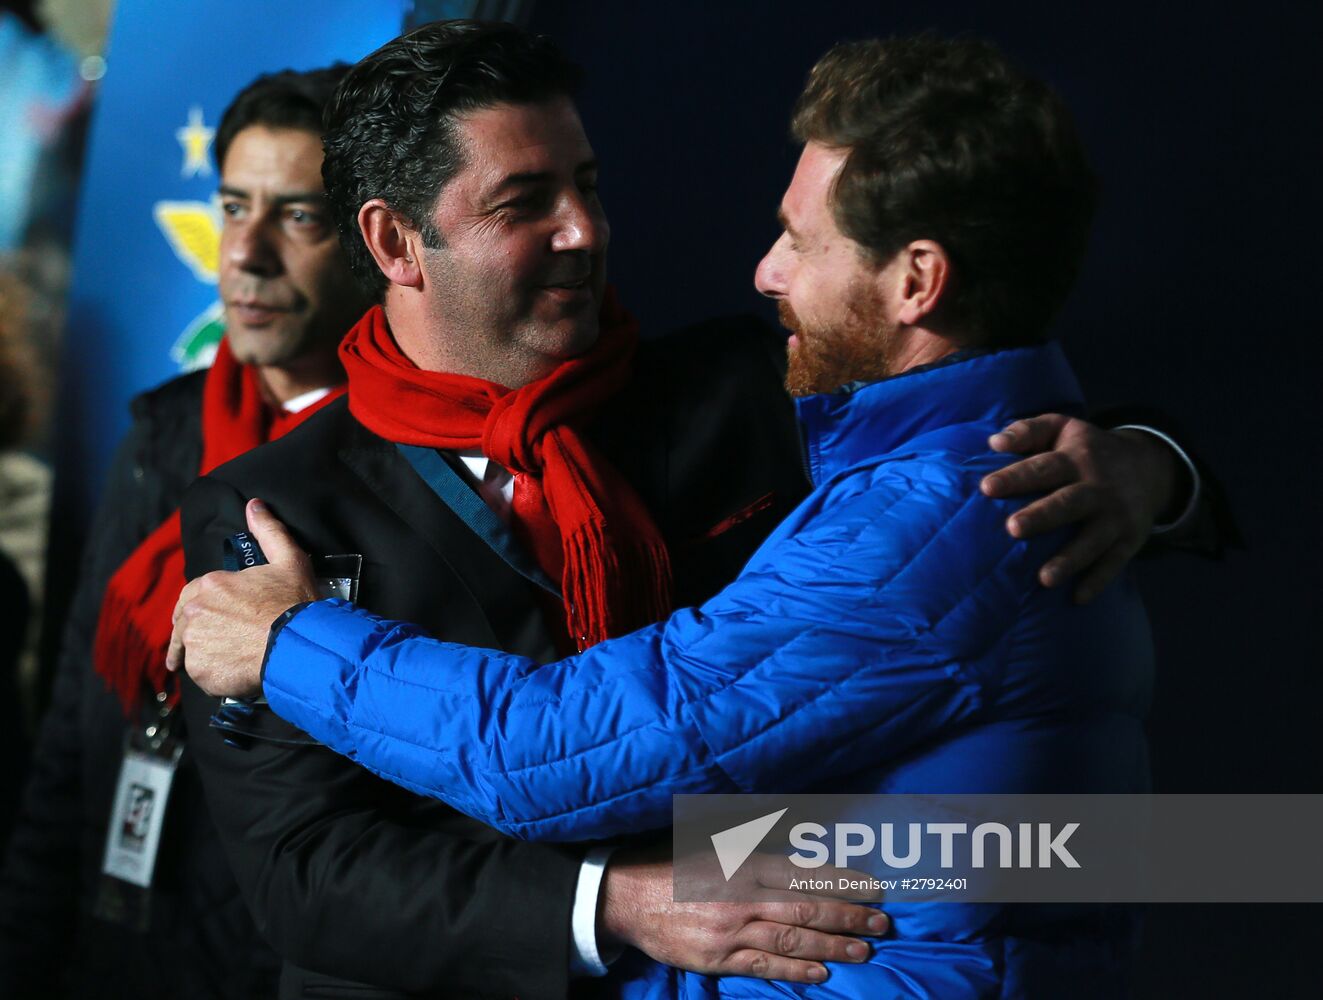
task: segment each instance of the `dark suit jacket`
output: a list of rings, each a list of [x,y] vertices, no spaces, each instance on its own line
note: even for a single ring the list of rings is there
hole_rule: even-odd
[[[380,987],[356,997],[399,995],[559,997],[566,994],[571,905],[583,851],[580,847],[515,842],[437,802],[416,798],[319,746],[298,745],[303,735],[271,715],[260,722],[268,737],[243,750],[227,746],[207,723],[217,704],[188,682],[183,697],[193,747],[232,866],[259,926],[285,959],[316,974],[287,966],[281,995],[333,995],[332,976]],[[538,587],[504,560],[429,488],[395,445],[370,433],[338,402],[294,432],[223,467],[190,488],[182,509],[189,577],[221,567],[222,540],[244,527],[243,504],[254,495],[265,500],[311,554],[360,553],[363,558],[358,603],[385,616],[419,623],[441,638],[551,659],[552,642],[540,616]],[[637,489],[669,544],[674,570],[676,607],[699,604],[736,575],[752,551],[806,493],[793,412],[780,384],[778,340],[757,322],[727,320],[642,345],[632,386],[605,407],[589,432],[596,444]]]

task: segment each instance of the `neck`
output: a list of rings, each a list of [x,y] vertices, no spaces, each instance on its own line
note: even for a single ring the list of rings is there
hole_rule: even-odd
[[[914,368],[934,363],[956,352],[960,348],[948,338],[922,327],[907,327],[898,332],[893,355],[889,360],[889,367],[894,374],[899,374]]]
[[[264,395],[271,404],[281,405],[307,392],[336,385],[344,380],[344,372],[335,351],[316,353],[304,358],[277,366],[258,366],[257,371]]]

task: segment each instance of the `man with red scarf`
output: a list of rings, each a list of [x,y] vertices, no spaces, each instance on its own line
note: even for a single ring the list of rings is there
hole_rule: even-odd
[[[246,498],[265,497],[309,552],[359,555],[358,599],[367,607],[455,641],[504,648],[543,662],[625,631],[716,592],[806,491],[793,415],[780,384],[776,349],[759,324],[718,322],[661,341],[639,342],[635,323],[605,287],[606,219],[596,195],[597,165],[571,100],[575,72],[549,43],[506,26],[453,22],[423,27],[367,57],[345,78],[328,113],[325,178],[350,264],[380,299],[341,345],[350,393],[298,432],[199,481],[183,507],[190,578],[219,567],[224,541],[243,528]],[[285,989],[342,976],[373,996],[450,994],[565,996],[572,966],[565,928],[590,971],[601,970],[594,942],[596,894],[583,892],[583,848],[515,844],[486,827],[356,769],[260,708],[222,706],[185,681],[184,706],[193,731],[215,728],[194,743],[235,870],[266,935],[287,960]],[[683,920],[662,908],[649,953],[662,961],[710,971],[813,981],[815,954],[859,962],[868,949],[827,932],[874,930],[820,915],[814,929],[787,938],[783,913],[743,914],[719,946],[675,935]],[[264,622],[245,622],[233,642],[262,641]],[[603,854],[594,850],[586,861],[601,876]]]
[[[119,451],[91,533],[80,585],[66,627],[52,705],[43,722],[21,814],[0,875],[0,996],[145,996],[166,986],[172,996],[249,998],[274,994],[277,962],[254,928],[217,844],[190,754],[183,755],[173,788],[150,891],[100,874],[112,804],[127,734],[166,731],[188,743],[176,716],[177,687],[162,668],[173,604],[185,576],[178,504],[192,479],[290,430],[345,392],[335,346],[367,305],[349,271],[326,209],[321,173],[320,114],[346,67],[262,76],[239,94],[224,113],[216,137],[223,222],[218,272],[227,330],[210,370],[184,375],[133,400],[134,425]]]

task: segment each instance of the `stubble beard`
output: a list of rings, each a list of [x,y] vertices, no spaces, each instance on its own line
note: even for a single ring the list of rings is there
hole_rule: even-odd
[[[892,374],[891,354],[894,347],[896,327],[886,319],[880,300],[859,288],[859,294],[852,295],[844,322],[831,327],[804,323],[784,299],[777,304],[781,324],[798,337],[798,345],[789,351],[785,384],[789,393],[796,397],[831,392],[850,382],[879,380]]]

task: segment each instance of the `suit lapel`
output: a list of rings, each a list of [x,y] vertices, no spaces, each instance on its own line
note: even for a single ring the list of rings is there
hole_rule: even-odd
[[[474,611],[490,638],[482,640],[488,645],[511,650],[527,644],[515,636],[527,630],[515,627],[509,609],[516,595],[528,594],[529,587],[524,578],[508,565],[451,507],[439,499],[393,444],[369,432],[353,419],[339,452],[342,461],[410,530],[425,542],[449,572],[459,581],[472,600]],[[529,598],[530,613],[536,613]]]
[[[401,453],[430,491],[458,516],[483,542],[509,566],[526,579],[556,597],[560,597],[559,589],[546,575],[518,541],[510,530],[437,450],[425,447],[396,444],[396,450]]]

